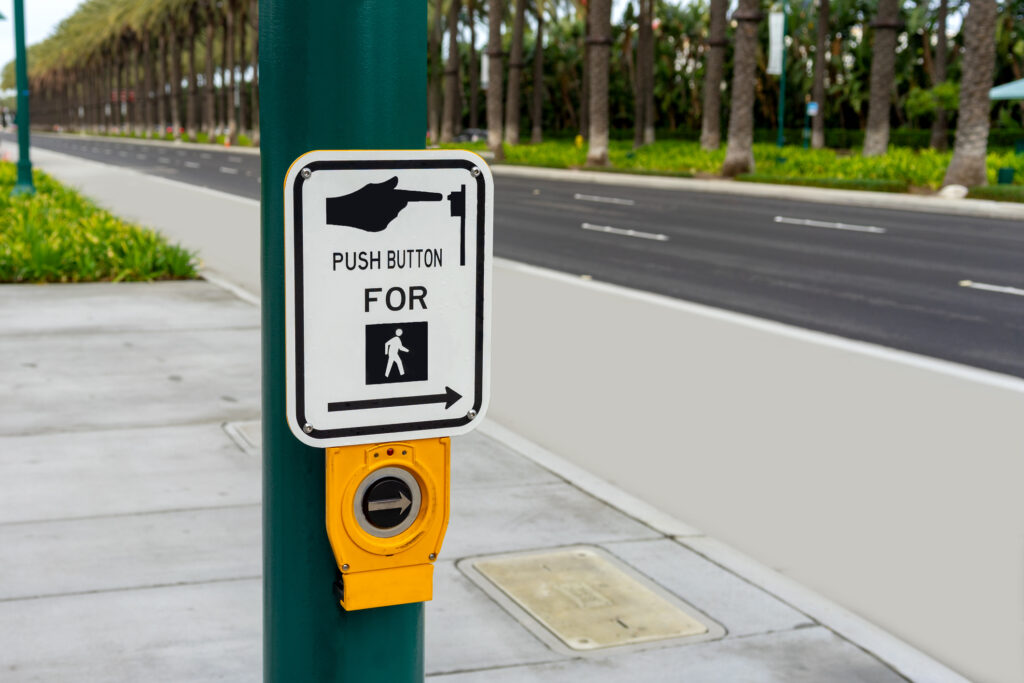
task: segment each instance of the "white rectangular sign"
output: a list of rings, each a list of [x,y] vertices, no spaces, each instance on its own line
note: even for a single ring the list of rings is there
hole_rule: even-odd
[[[768,63],[766,69],[766,73],[770,75],[781,75],[783,68],[784,50],[785,16],[784,12],[771,12],[769,15],[769,38]]]
[[[322,447],[455,435],[471,431],[485,413],[489,396],[490,328],[493,210],[493,181],[487,165],[476,155],[465,151],[315,151],[298,157],[285,179],[286,376],[287,419],[292,432],[306,444]]]

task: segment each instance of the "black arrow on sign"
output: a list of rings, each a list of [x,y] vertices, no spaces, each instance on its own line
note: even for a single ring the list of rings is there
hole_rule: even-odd
[[[437,403],[444,403],[446,410],[462,398],[461,394],[446,386],[444,393],[439,394],[350,401],[328,403],[328,412],[337,412],[350,410],[369,409]]]

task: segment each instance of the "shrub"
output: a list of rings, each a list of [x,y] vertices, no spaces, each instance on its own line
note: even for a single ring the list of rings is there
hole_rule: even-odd
[[[3,161],[0,165],[0,282],[57,282],[132,281],[195,278],[196,274],[193,254],[179,246],[170,245],[158,234],[124,222],[38,171],[33,174],[37,191],[35,195],[9,196],[17,177],[16,165]]]

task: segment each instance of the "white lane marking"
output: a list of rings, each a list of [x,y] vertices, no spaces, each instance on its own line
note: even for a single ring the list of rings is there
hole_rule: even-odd
[[[573,198],[577,200],[620,205],[631,206],[635,204],[635,200],[601,196],[576,193]]]
[[[230,174],[238,174],[238,169],[233,168],[224,166],[221,166],[219,169],[221,173]]]
[[[158,157],[158,162],[164,164],[169,164],[171,160],[169,158],[165,157]]]
[[[112,150],[108,149],[105,149],[103,154],[110,155],[112,154]]]
[[[229,154],[228,159],[228,160],[233,163],[240,163],[243,161],[241,157],[230,155]]]
[[[625,236],[660,241],[668,241],[669,237],[663,234],[646,232],[629,229],[623,229],[610,226],[602,226],[589,223],[581,223],[581,229]]]
[[[208,153],[200,153],[200,158],[208,160],[212,158],[210,154]]]
[[[1004,286],[974,282],[970,280],[961,280],[958,284],[962,287],[972,288],[987,291],[1009,294],[1020,296],[1024,296],[1024,289],[1017,288],[1009,286]]]
[[[185,160],[184,165],[189,168],[200,168],[200,164],[197,162],[190,161],[186,161]]]
[[[127,152],[122,151],[118,151],[118,156],[122,157],[126,157],[128,156]]]
[[[820,221],[808,219],[793,218],[776,215],[773,222],[804,226],[819,227],[840,230],[862,232],[876,234],[884,234],[888,229],[874,226],[867,226],[835,222]]]
[[[143,154],[138,154],[137,153],[136,158],[140,160],[144,160],[147,159],[147,155]]]

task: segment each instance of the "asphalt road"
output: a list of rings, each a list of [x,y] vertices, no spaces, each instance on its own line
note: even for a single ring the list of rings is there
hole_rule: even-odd
[[[1024,225],[1012,221],[806,203],[784,199],[786,188],[780,187],[778,200],[690,191],[663,190],[498,176],[496,180],[496,254],[510,259],[864,341],[1024,377]],[[259,155],[239,151],[40,135],[35,135],[33,145],[255,199],[259,199]],[[675,340],[682,354],[686,340]]]

